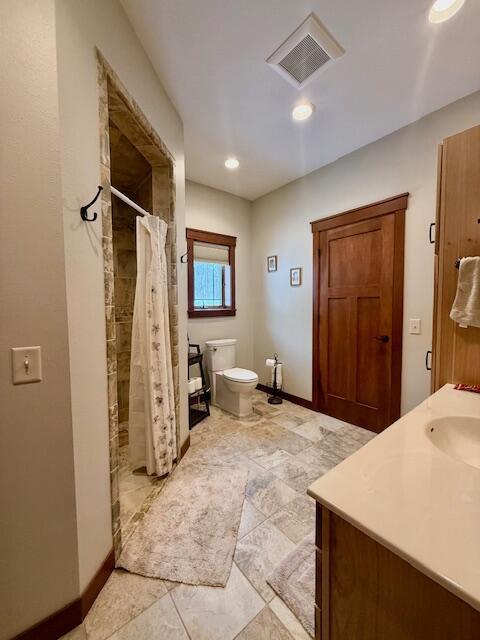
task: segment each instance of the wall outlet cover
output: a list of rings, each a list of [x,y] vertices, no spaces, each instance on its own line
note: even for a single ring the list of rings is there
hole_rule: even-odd
[[[409,324],[409,333],[412,334],[417,335],[421,334],[421,320],[419,319],[410,319]]]

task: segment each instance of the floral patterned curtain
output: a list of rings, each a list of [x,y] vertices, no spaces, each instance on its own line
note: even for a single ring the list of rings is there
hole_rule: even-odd
[[[156,216],[137,217],[137,275],[132,334],[129,403],[129,447],[130,461],[134,468],[146,467],[148,474],[164,475],[171,470],[176,456],[176,429],[175,406],[171,353],[167,279],[167,265],[165,251],[167,224]]]

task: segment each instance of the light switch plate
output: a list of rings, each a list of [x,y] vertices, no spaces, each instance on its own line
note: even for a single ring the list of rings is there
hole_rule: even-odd
[[[414,334],[418,335],[421,334],[421,320],[419,319],[410,319],[409,324],[409,330],[410,334]]]
[[[41,353],[41,346],[33,346],[31,347],[17,347],[11,349],[12,355],[12,382],[16,385],[38,382],[42,381]]]

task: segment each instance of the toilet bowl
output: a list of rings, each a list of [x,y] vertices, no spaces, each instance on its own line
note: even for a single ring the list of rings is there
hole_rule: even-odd
[[[236,356],[236,339],[226,339],[224,340],[212,340],[206,342],[207,354],[207,365],[211,386],[211,403],[216,406],[238,417],[245,417],[253,413],[252,400],[253,392],[258,383],[258,377],[255,372],[235,366]]]

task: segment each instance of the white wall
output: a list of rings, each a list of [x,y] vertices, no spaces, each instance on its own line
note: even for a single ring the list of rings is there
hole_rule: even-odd
[[[65,273],[59,149],[59,125],[54,13],[54,0],[3,0],[0,4],[0,85],[2,89],[0,125],[0,218],[0,595],[0,640],[10,638],[78,598],[77,542],[69,372]],[[40,345],[42,349],[43,382],[13,387],[10,369],[10,347]]]
[[[109,468],[103,270],[100,217],[94,224],[80,222],[79,207],[91,199],[99,182],[99,128],[96,55],[95,46],[99,48],[176,159],[176,212],[180,254],[186,251],[184,225],[184,163],[182,123],[162,87],[128,21],[119,2],[115,0],[57,0],[56,6],[61,128],[62,175],[71,377],[80,579],[80,589],[84,589],[112,547],[110,505]],[[186,313],[180,312],[180,379],[186,378]],[[188,425],[185,388],[181,386],[181,441],[188,436]],[[183,275],[184,266],[179,265],[179,309],[186,310],[186,279]]]
[[[188,320],[188,331],[190,342],[204,344],[205,340],[224,338],[237,338],[237,364],[244,368],[253,369],[253,330],[251,260],[252,236],[252,204],[247,200],[194,182],[186,181],[186,227],[230,235],[238,237],[235,257],[236,265],[236,299],[237,315],[232,317],[202,318],[192,318]]]
[[[264,359],[274,351],[278,351],[285,364],[285,390],[306,399],[311,399],[312,325],[312,246],[311,221],[408,191],[411,195],[406,216],[403,370],[402,381],[402,412],[407,411],[429,395],[430,377],[424,366],[425,353],[431,346],[433,291],[433,246],[428,243],[428,226],[435,218],[437,158],[437,145],[445,137],[480,123],[480,93],[475,93],[427,117],[259,199],[253,203],[254,345],[254,370],[265,377]],[[289,268],[303,266],[304,284],[299,288],[290,288],[289,283]],[[279,255],[279,270],[275,273],[266,274],[265,257],[274,254]],[[422,335],[408,335],[408,318],[422,318]]]

